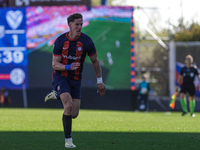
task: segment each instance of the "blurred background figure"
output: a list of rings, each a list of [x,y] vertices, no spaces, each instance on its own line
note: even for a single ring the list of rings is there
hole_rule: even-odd
[[[184,116],[188,113],[187,106],[186,95],[188,92],[189,96],[189,101],[190,113],[191,117],[195,117],[194,111],[195,109],[195,96],[196,90],[194,82],[195,77],[196,75],[200,83],[200,74],[199,74],[197,66],[196,67],[193,63],[193,57],[191,55],[187,55],[185,59],[185,66],[181,68],[181,70],[180,74],[178,78],[176,89],[176,91],[179,91],[179,86],[181,83],[180,94],[180,101],[182,109],[182,116]]]
[[[1,89],[0,94],[0,102],[1,106],[5,107],[9,107],[11,103],[11,96],[10,98],[9,93],[7,89],[3,86]]]
[[[147,111],[149,110],[148,97],[149,92],[150,88],[149,83],[147,79],[147,75],[145,74],[142,75],[142,80],[139,86],[139,93],[137,99],[137,110],[135,111],[139,111],[139,110],[143,111]]]
[[[120,41],[117,40],[115,41],[116,47],[120,47]]]
[[[109,52],[107,52],[107,56],[109,64],[109,65],[113,65],[114,64],[111,53]]]

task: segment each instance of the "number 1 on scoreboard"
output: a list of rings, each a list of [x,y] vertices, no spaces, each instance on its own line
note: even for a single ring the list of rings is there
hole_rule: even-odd
[[[18,35],[17,34],[13,34],[12,36],[13,40],[13,45],[16,46],[18,45]]]

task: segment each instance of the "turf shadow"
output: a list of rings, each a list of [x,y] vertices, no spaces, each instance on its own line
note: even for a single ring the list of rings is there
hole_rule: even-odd
[[[149,150],[153,149],[160,150],[188,150],[190,149],[195,150],[199,149],[200,145],[200,133],[186,133],[154,132],[138,132],[131,131],[127,132],[72,132],[74,143],[77,147],[76,149],[83,150]],[[0,132],[0,144],[2,150],[39,150],[60,150],[64,149],[64,136],[63,132],[45,132],[47,131],[41,132],[19,132]]]

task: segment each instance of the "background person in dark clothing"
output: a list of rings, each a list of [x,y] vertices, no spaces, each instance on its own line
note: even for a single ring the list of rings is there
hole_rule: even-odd
[[[8,89],[7,91],[5,87],[2,87],[1,89],[0,96],[0,100],[1,106],[8,107],[9,107],[9,106],[11,103],[11,97],[9,95]]]

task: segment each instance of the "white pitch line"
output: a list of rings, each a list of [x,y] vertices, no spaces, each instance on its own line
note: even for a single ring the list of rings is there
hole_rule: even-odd
[[[111,29],[111,27],[110,27],[105,30],[95,38],[94,39],[93,41],[95,42],[101,38],[102,37],[106,35],[104,34],[107,34]]]

